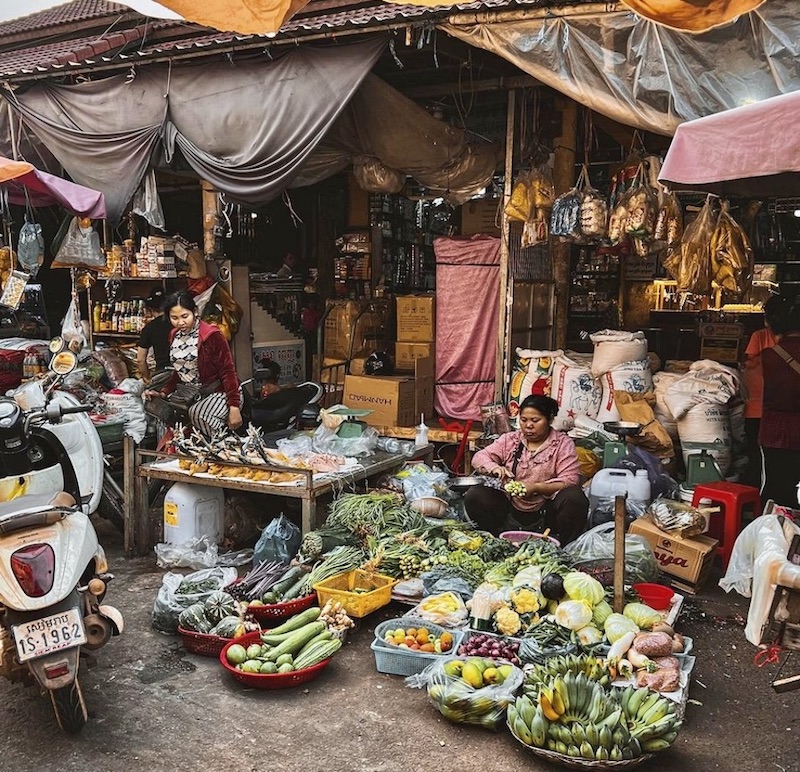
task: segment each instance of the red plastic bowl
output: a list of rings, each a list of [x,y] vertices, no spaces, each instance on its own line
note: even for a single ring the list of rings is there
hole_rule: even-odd
[[[247,611],[264,627],[277,626],[279,622],[305,610],[314,606],[317,602],[317,594],[313,593],[307,596],[294,600],[282,603],[270,604],[262,606],[254,606],[248,605]]]
[[[233,644],[239,644],[245,647],[253,643],[260,643],[260,632],[256,631],[228,642],[219,654],[219,659],[222,665],[235,679],[248,686],[261,689],[272,690],[295,687],[313,680],[330,662],[332,658],[328,658],[308,668],[287,673],[265,674],[247,673],[237,669],[227,661],[227,651]]]
[[[669,609],[674,595],[672,588],[663,585],[652,583],[638,583],[632,585],[632,589],[637,592],[643,602],[655,610],[661,611]]]

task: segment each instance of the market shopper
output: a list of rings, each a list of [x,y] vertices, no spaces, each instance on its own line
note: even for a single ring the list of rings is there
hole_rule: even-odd
[[[798,508],[798,484],[800,480],[800,298],[781,297],[775,297],[774,314],[770,322],[778,342],[771,348],[765,349],[761,355],[763,374],[763,408],[759,434],[762,458],[762,500],[772,499],[776,504],[793,508]]]
[[[170,334],[170,358],[174,371],[162,388],[145,392],[145,396],[167,398],[181,388],[188,395],[190,423],[207,437],[212,437],[227,426],[232,430],[242,425],[242,396],[231,352],[227,342],[217,327],[200,320],[194,298],[186,290],[169,295],[163,305],[173,329]]]
[[[165,296],[163,290],[155,290],[145,301],[146,307],[153,317],[142,329],[137,344],[137,365],[140,376],[151,389],[159,389],[168,379],[171,372],[170,347],[169,338],[172,328],[171,324],[164,311],[163,306]],[[155,363],[155,370],[151,373],[148,358],[151,349]]]
[[[558,410],[558,402],[543,395],[531,395],[521,403],[518,416],[519,430],[503,434],[493,443],[473,456],[472,464],[476,471],[499,478],[504,484],[513,479],[525,485],[525,494],[518,496],[484,485],[470,488],[465,496],[465,507],[468,515],[479,527],[496,535],[506,530],[544,531],[549,528],[552,535],[564,545],[576,539],[585,530],[589,503],[579,486],[579,465],[575,444],[567,435],[551,427]]]
[[[757,487],[761,484],[761,456],[758,443],[759,430],[762,416],[764,383],[762,364],[762,355],[763,351],[774,346],[778,341],[773,329],[776,314],[781,304],[780,297],[771,297],[764,306],[764,327],[756,331],[751,335],[744,353],[745,357],[742,376],[746,400],[744,413],[748,460],[748,465],[743,483]]]

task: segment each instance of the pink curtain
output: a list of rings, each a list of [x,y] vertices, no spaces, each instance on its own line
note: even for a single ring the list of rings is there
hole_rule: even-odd
[[[435,242],[437,302],[436,315],[436,372],[435,407],[439,415],[464,420],[471,418],[480,421],[480,406],[494,401],[494,388],[499,307],[500,265],[500,239],[485,235],[476,235],[472,237],[438,238]]]

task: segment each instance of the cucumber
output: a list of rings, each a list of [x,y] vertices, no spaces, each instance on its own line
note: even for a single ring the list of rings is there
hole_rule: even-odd
[[[284,601],[288,601],[293,600],[308,594],[307,576],[303,575],[292,585],[284,591],[282,597]]]
[[[295,566],[288,569],[281,579],[270,588],[270,593],[274,594],[277,597],[282,596],[288,588],[294,585],[297,581],[299,579],[305,576],[305,571],[299,566]]]
[[[267,655],[268,659],[275,661],[283,654],[296,654],[311,640],[326,628],[324,622],[311,622],[299,630],[295,631],[294,635],[282,642]]]
[[[321,641],[314,646],[295,658],[294,667],[298,670],[309,668],[332,656],[341,648],[342,644],[341,640],[337,639]]]
[[[309,623],[317,620],[322,610],[318,607],[312,607],[292,617],[282,624],[272,629],[268,632],[269,636],[279,635],[299,629]]]

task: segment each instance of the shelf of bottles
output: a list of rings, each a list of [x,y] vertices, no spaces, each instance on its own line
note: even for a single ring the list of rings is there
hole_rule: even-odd
[[[372,252],[373,246],[370,230],[353,230],[342,235],[335,241],[339,255],[334,259],[334,284],[336,296],[340,298],[369,299],[373,298],[372,279]]]
[[[92,310],[92,332],[95,337],[110,336],[116,337],[128,335],[136,338],[148,320],[144,299],[113,301],[106,303],[94,302]]]

